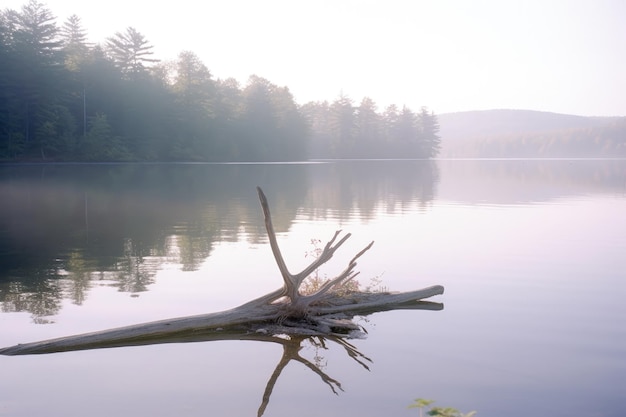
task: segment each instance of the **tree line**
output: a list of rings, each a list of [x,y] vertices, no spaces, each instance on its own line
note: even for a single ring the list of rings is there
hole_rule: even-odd
[[[366,98],[357,106],[346,96],[342,95],[332,102],[297,104],[288,87],[276,85],[264,78],[252,74],[244,87],[233,78],[215,79],[207,67],[194,52],[183,50],[173,62],[162,62],[153,58],[153,45],[133,26],[116,33],[101,44],[90,44],[80,18],[74,14],[59,26],[54,15],[45,5],[35,0],[31,0],[18,11],[7,9],[0,12],[0,160],[105,161],[245,161],[300,160],[316,157],[349,158],[376,157],[433,157],[440,151],[437,117],[425,108],[416,114],[406,107],[389,106],[384,113],[379,113],[373,100]]]
[[[519,157],[552,157],[556,158],[577,157],[626,157],[626,117],[619,117],[600,122],[596,126],[561,129],[541,132],[513,133],[473,138],[450,148],[445,152],[447,157],[487,157],[496,158]]]
[[[308,102],[302,108],[311,128],[310,154],[314,158],[431,158],[439,153],[441,145],[439,134],[439,126],[436,115],[423,106],[417,114],[405,105],[400,109],[395,105],[390,105],[381,113],[372,99],[368,97],[363,98],[359,105],[355,106],[350,98],[342,94],[333,102]]]

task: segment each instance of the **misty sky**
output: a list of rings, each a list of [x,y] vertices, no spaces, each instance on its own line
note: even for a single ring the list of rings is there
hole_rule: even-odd
[[[380,109],[389,104],[407,105],[415,110],[426,105],[438,114],[457,111],[505,108],[538,110],[581,115],[626,116],[626,1],[620,0],[429,0],[300,0],[156,1],[109,0],[100,2],[79,0],[42,0],[57,17],[60,25],[71,13],[80,16],[92,42],[100,42],[132,25],[153,44],[158,59],[173,59],[182,50],[195,51],[216,78],[236,77],[243,85],[250,74],[257,74],[276,84],[289,86],[298,104],[313,100],[334,100],[342,92],[358,103],[365,95],[374,98]],[[26,0],[3,0],[1,7],[19,9]]]

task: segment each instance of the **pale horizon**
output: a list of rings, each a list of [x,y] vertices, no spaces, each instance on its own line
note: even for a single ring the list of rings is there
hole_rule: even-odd
[[[381,111],[389,104],[406,105],[416,111],[424,105],[438,114],[479,110],[508,109],[531,110],[585,116],[626,116],[626,55],[622,52],[626,44],[626,29],[622,21],[626,13],[626,2],[611,0],[573,2],[568,0],[512,2],[494,1],[385,1],[269,0],[262,2],[247,0],[198,4],[189,0],[144,3],[113,0],[103,4],[64,0],[42,1],[56,17],[58,27],[73,13],[79,16],[91,42],[99,43],[132,25],[154,46],[155,58],[172,61],[181,51],[192,51],[205,63],[215,79],[235,78],[244,86],[249,76],[255,74],[281,86],[287,86],[299,104],[315,101],[333,101],[341,94],[348,95],[357,106],[363,97],[373,98]],[[28,1],[5,0],[2,7],[18,10]]]

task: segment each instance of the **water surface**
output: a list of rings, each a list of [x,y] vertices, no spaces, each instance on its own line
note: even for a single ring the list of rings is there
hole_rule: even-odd
[[[369,338],[350,341],[364,357],[369,370],[348,356],[345,347],[328,340],[325,347],[303,341],[300,354],[341,385],[336,394],[315,372],[295,360],[289,363],[276,383],[264,416],[318,415],[405,416],[418,414],[406,408],[416,397],[435,399],[437,405],[478,412],[478,416],[622,416],[626,410],[626,273],[626,160],[447,160],[438,161],[330,161],[302,164],[38,165],[0,166],[0,347],[153,320],[224,310],[277,288],[281,283],[265,235],[254,186],[263,186],[272,206],[275,226],[288,263],[294,271],[309,262],[313,239],[328,240],[338,228],[354,235],[320,274],[331,277],[342,270],[346,262],[372,239],[376,245],[359,261],[360,284],[403,291],[441,283],[447,291],[433,300],[445,303],[443,311],[398,311],[375,314],[362,320]],[[245,341],[170,344],[19,357],[0,357],[0,416],[221,415],[257,415],[267,383],[285,350],[279,344]]]

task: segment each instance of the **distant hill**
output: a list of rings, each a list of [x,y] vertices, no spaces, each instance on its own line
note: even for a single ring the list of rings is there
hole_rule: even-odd
[[[626,117],[590,117],[526,110],[485,110],[442,114],[438,116],[442,146],[441,156],[480,156],[487,157],[508,156],[626,156]]]

